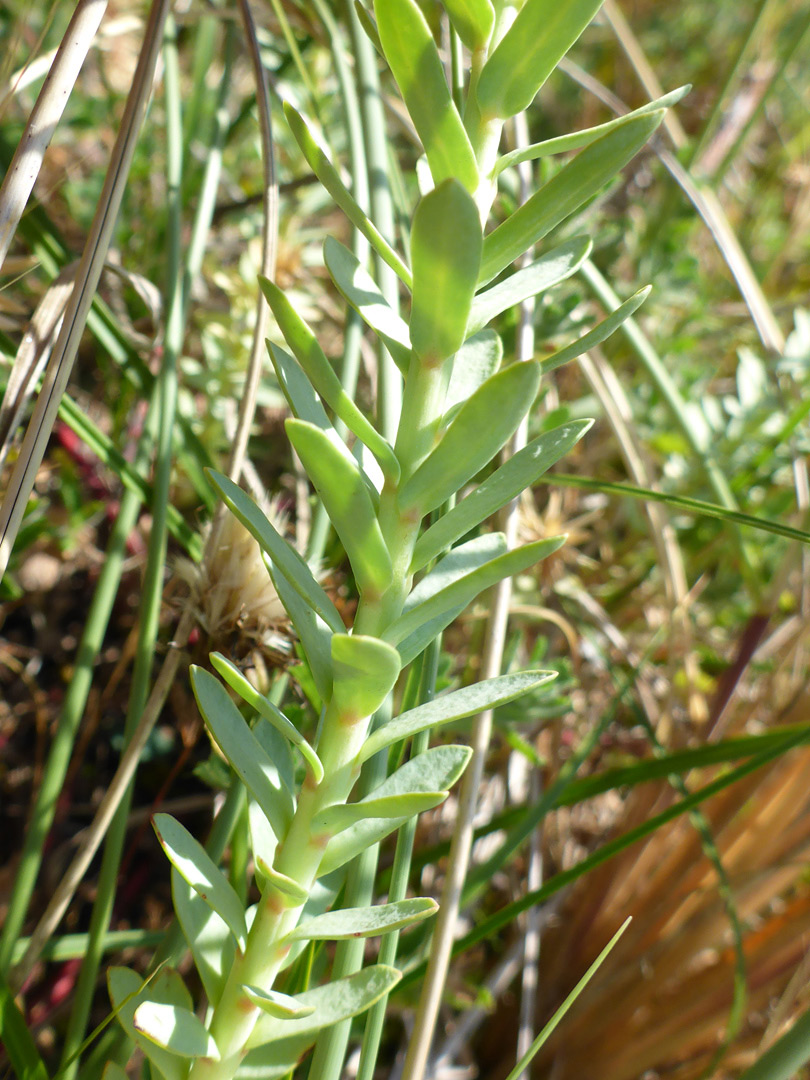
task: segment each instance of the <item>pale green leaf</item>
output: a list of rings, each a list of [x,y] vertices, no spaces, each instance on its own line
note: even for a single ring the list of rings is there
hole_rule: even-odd
[[[299,883],[276,870],[258,856],[257,863],[266,882],[267,887],[271,889],[282,898],[286,907],[298,907],[307,901],[309,894]]]
[[[623,120],[622,124],[584,149],[500,225],[485,237],[481,264],[480,284],[488,282],[592,197],[630,161],[655,131],[664,116],[662,109],[650,114]]]
[[[324,187],[353,224],[363,234],[380,257],[389,265],[408,288],[412,287],[412,276],[409,269],[369,219],[342,182],[336,170],[316,142],[303,119],[289,104],[284,102],[284,111],[291,130],[306,160]]]
[[[165,813],[154,814],[152,823],[160,843],[173,866],[210,907],[223,919],[230,929],[241,949],[245,949],[247,934],[243,906],[236,892],[202,846],[177,820]]]
[[[124,967],[111,967],[107,973],[108,993],[118,1021],[130,1037],[144,1053],[153,1067],[167,1080],[185,1080],[188,1071],[186,1063],[176,1055],[157,1045],[134,1028],[133,1019],[136,1010],[145,1000],[192,1009],[191,997],[180,976],[173,969],[163,968],[147,984],[134,972]]]
[[[485,47],[493,30],[495,19],[495,10],[490,0],[442,0],[443,5],[456,32],[463,43],[473,52]]]
[[[380,639],[368,636],[343,634],[332,637],[333,699],[339,714],[344,720],[366,718],[378,710],[393,688],[400,671],[399,656],[395,649]]]
[[[247,1043],[248,1048],[260,1046],[278,1039],[299,1038],[355,1016],[363,1012],[392,989],[401,978],[401,974],[396,969],[382,965],[372,965],[353,975],[304,992],[295,996],[296,1003],[313,1007],[313,1012],[308,1016],[293,1020],[276,1019],[265,1015],[260,1017]]]
[[[401,614],[404,614],[466,575],[505,553],[508,549],[505,535],[500,532],[491,532],[471,539],[447,552],[437,563],[426,576],[422,578],[412,590],[405,602]]]
[[[377,799],[402,794],[450,790],[466,766],[473,751],[468,747],[450,745],[431,748],[408,761],[369,794],[369,798]],[[318,873],[323,876],[342,866],[368,847],[380,840],[409,820],[410,814],[397,819],[368,819],[361,821],[340,833],[329,842]]]
[[[343,457],[319,428],[300,420],[288,419],[285,424],[288,436],[314,486],[345,549],[360,592],[375,595],[383,593],[391,583],[393,572],[390,556],[384,541],[372,502],[356,464]]]
[[[244,985],[243,989],[246,996],[267,1015],[275,1019],[284,1020],[300,1019],[312,1015],[315,1011],[315,1006],[303,1004],[296,998],[273,990],[265,991],[251,985]]]
[[[539,436],[510,458],[472,492],[429,527],[415,545],[410,572],[415,573],[452,544],[536,482],[547,470],[569,451],[591,426],[592,420],[580,420],[565,424]]]
[[[462,406],[433,450],[402,487],[399,504],[402,510],[418,508],[425,515],[454,494],[479,471],[486,466],[511,436],[533,404],[540,382],[540,365],[531,361],[513,364],[489,378]]]
[[[384,52],[403,97],[411,120],[423,144],[435,185],[451,177],[458,179],[470,193],[478,187],[478,170],[473,150],[449,90],[441,60],[426,20],[415,0],[376,0],[375,9],[378,33]]]
[[[297,747],[311,769],[315,782],[319,784],[323,777],[323,767],[316,753],[304,737],[279,708],[258,692],[235,665],[219,652],[209,654],[210,662],[224,680],[237,694]]]
[[[557,672],[536,670],[504,675],[479,682],[451,693],[447,693],[404,713],[372,732],[361,750],[358,761],[362,763],[384,748],[412,737],[422,731],[455,722],[510,702],[530,693],[557,677]]]
[[[348,249],[333,237],[329,236],[324,243],[324,261],[338,290],[383,342],[397,365],[405,375],[408,371],[411,355],[411,347],[408,326],[402,318],[393,310],[368,272]],[[298,414],[302,420],[312,418]]]
[[[133,1017],[133,1027],[153,1043],[182,1058],[205,1058],[212,1061],[220,1060],[219,1051],[213,1038],[193,1012],[183,1007],[146,1000],[138,1006]]]
[[[545,291],[564,280],[576,271],[590,254],[593,244],[587,237],[577,237],[568,240],[501,282],[478,294],[474,300],[467,327],[468,335],[475,333],[501,313]]]
[[[173,867],[171,876],[172,896],[174,909],[202,982],[208,1000],[214,1007],[218,1002],[235,955],[235,940],[227,924]]]
[[[503,344],[499,335],[491,329],[484,329],[467,338],[456,354],[453,363],[451,376],[446,394],[442,424],[447,425],[454,417],[460,408],[484,382],[498,371],[503,357]]]
[[[569,345],[540,360],[543,374],[547,374],[602,343],[627,319],[631,317],[644,302],[651,292],[651,286],[646,286],[630,297],[590,331]]]
[[[537,562],[549,556],[564,544],[566,537],[560,536],[537,541],[501,555],[456,580],[404,613],[387,628],[384,634],[384,639],[395,645],[405,641],[426,623],[435,619],[444,617],[453,618],[461,605],[462,610],[480,593],[503,579],[521,573]]]
[[[411,241],[411,252],[414,282],[410,325],[410,338],[413,349],[422,362],[436,367],[453,355],[464,342],[468,318],[477,282],[482,248],[482,235],[477,207],[471,196],[456,179],[447,179],[421,199],[414,214]]]
[[[252,499],[226,476],[213,470],[206,470],[211,482],[229,508],[254,537],[291,585],[335,633],[345,632],[345,626],[335,606],[315,579],[303,558],[276,530]]]
[[[391,903],[359,908],[339,909],[301,923],[286,937],[285,941],[304,940],[335,940],[377,936],[401,929],[435,914],[439,907],[434,899],[427,898],[413,898]]]
[[[313,818],[313,829],[320,834],[330,833],[336,834],[368,818],[389,819],[410,818],[440,805],[447,797],[448,791],[433,791],[431,792],[411,792],[377,797],[369,796],[358,802],[334,804],[326,807]]]
[[[484,118],[509,118],[527,109],[540,88],[563,57],[585,29],[601,6],[603,0],[526,0],[512,24],[484,65],[475,89],[478,106]]]
[[[505,169],[524,162],[580,149],[618,127],[629,117],[634,117],[672,106],[682,100],[691,89],[691,85],[687,84],[620,117],[599,125],[553,138],[508,152],[499,159],[495,167],[496,176]]]
[[[358,438],[372,451],[385,475],[395,484],[399,477],[399,463],[391,446],[362,413],[347,393],[313,333],[280,289],[267,278],[259,276],[260,286],[284,337],[309,380],[322,399]]]
[[[201,713],[212,736],[229,762],[245,784],[263,811],[278,839],[283,840],[292,817],[293,807],[290,793],[281,781],[277,768],[267,755],[222,685],[212,674],[192,664],[191,671],[191,684]]]

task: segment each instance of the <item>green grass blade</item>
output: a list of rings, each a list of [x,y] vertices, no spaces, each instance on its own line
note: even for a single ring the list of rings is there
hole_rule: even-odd
[[[0,1041],[4,1047],[13,1068],[19,1080],[49,1080],[49,1075],[24,1018],[15,1001],[14,996],[4,979],[0,975]]]

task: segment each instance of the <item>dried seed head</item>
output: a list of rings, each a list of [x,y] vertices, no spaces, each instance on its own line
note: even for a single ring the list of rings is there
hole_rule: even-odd
[[[191,591],[190,601],[194,606],[197,619],[212,645],[228,644],[225,651],[240,655],[258,646],[268,649],[282,661],[291,655],[293,634],[288,617],[275,589],[262,559],[260,548],[252,536],[232,514],[228,513],[222,519],[215,548],[199,565],[183,559],[177,566],[177,573],[188,585]],[[273,502],[264,511],[280,532],[285,532],[286,520]]]

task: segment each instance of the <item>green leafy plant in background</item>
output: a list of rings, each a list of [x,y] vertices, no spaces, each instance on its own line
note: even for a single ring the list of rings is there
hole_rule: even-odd
[[[215,491],[260,544],[269,573],[300,640],[303,660],[322,704],[318,738],[309,743],[278,706],[259,694],[230,661],[218,653],[210,659],[221,680],[199,666],[192,670],[192,686],[209,733],[247,789],[250,845],[260,899],[251,907],[195,838],[168,814],[156,815],[154,828],[170,862],[175,909],[210,1006],[203,1022],[179,973],[166,967],[147,983],[123,967],[109,971],[109,992],[118,1020],[165,1080],[225,1080],[239,1073],[270,1078],[287,1074],[321,1033],[367,1010],[391,991],[401,974],[383,962],[338,975],[322,985],[291,994],[277,990],[277,980],[310,943],[391,934],[433,915],[436,905],[430,898],[389,897],[387,904],[352,906],[352,861],[387,835],[443,801],[472,753],[461,745],[420,746],[386,776],[387,752],[415,736],[528,694],[554,676],[545,671],[511,672],[430,700],[430,690],[391,720],[388,702],[402,673],[477,596],[506,577],[522,572],[559,549],[565,537],[546,538],[512,550],[498,531],[480,531],[487,519],[539,479],[586,432],[590,421],[574,421],[545,432],[499,466],[491,467],[533,406],[543,369],[538,359],[501,364],[502,346],[487,325],[497,314],[569,276],[590,252],[588,239],[569,240],[514,273],[508,267],[597,194],[645,144],[663,118],[662,108],[650,107],[559,146],[583,149],[501,223],[487,229],[500,171],[513,161],[499,152],[504,125],[525,108],[600,7],[598,0],[528,0],[512,22],[513,9],[484,2],[445,4],[454,35],[472,54],[466,86],[453,95],[431,30],[415,0],[379,0],[363,23],[388,62],[424,151],[432,182],[412,213],[409,265],[361,210],[300,114],[287,106],[289,128],[323,185],[410,294],[409,319],[401,319],[357,257],[333,239],[323,253],[333,283],[383,343],[402,378],[401,410],[394,431],[379,431],[348,395],[311,330],[275,283],[264,278],[262,289],[288,349],[270,345],[272,362],[292,413],[286,432],[346,552],[360,601],[349,628],[306,562],[240,488],[221,473],[209,473]],[[314,1066],[318,1079],[339,1073],[342,1058],[326,1051]],[[222,682],[256,715],[251,727]],[[549,152],[542,144],[523,150],[523,160]],[[605,334],[635,309],[632,305],[603,329]],[[485,471],[485,479],[456,502],[463,490]],[[576,356],[575,344],[556,363]]]

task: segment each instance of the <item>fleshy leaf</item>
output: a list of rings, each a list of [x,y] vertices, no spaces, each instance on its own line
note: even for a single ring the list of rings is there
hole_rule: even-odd
[[[484,382],[498,371],[503,357],[503,344],[500,337],[494,330],[484,329],[467,338],[455,356],[446,396],[442,424],[447,425],[453,418],[460,408]]]
[[[173,906],[185,938],[191,952],[210,1004],[214,1006],[218,1003],[235,954],[235,943],[233,935],[225,922],[173,867],[171,877]]]
[[[345,626],[335,606],[317,582],[303,558],[276,530],[252,499],[226,476],[213,470],[206,470],[211,482],[229,508],[254,537],[292,586],[335,633],[345,632]]]
[[[209,655],[210,662],[224,680],[239,696],[300,750],[311,770],[316,783],[320,783],[323,778],[323,767],[316,753],[304,737],[279,708],[258,692],[235,665],[220,653],[214,652]]]
[[[304,650],[318,694],[324,702],[331,696],[332,683],[331,670],[331,642],[333,631],[274,566],[269,556],[264,555],[266,566],[279,597],[291,620]]]
[[[292,817],[293,807],[290,793],[280,779],[278,771],[261,746],[221,683],[210,673],[192,664],[191,673],[192,688],[207,727],[223,753],[259,804],[279,840],[284,837]]]
[[[341,717],[358,719],[370,716],[379,709],[392,689],[400,672],[399,656],[395,649],[379,639],[367,635],[333,635],[332,643],[333,691],[335,704]]]
[[[630,297],[590,331],[572,343],[544,358],[540,361],[543,374],[547,374],[602,343],[607,338],[642,305],[651,292],[651,286],[646,286]]]
[[[288,935],[285,941],[304,940],[335,940],[377,936],[400,929],[435,914],[439,907],[434,899],[427,898],[413,898],[396,902],[368,907],[340,909],[301,923]]]
[[[469,318],[467,334],[474,334],[499,314],[552,287],[573,274],[590,254],[593,244],[587,237],[578,237],[568,240],[509,277],[476,296]]]
[[[464,770],[472,753],[469,747],[449,745],[431,748],[408,761],[369,794],[369,798],[377,799],[394,795],[421,792],[436,792],[450,789]],[[369,846],[379,841],[410,819],[410,814],[397,819],[368,819],[361,821],[340,833],[328,843],[318,873],[323,876],[344,865]]]
[[[456,32],[463,43],[473,52],[483,48],[489,40],[495,21],[495,10],[490,0],[443,0],[443,5]]]
[[[442,63],[427,22],[415,0],[378,0],[374,5],[379,36],[387,60],[402,94],[411,120],[424,147],[434,182],[437,186],[445,179],[455,177],[472,193],[478,186],[478,170],[474,153],[447,84]]]
[[[621,125],[628,118],[646,114],[662,108],[669,108],[682,100],[691,89],[691,85],[687,84],[630,112],[605,123],[586,129],[573,132],[508,152],[499,159],[495,167],[496,176],[505,169],[525,161],[534,160],[582,148]]]
[[[310,1034],[357,1015],[367,1009],[391,990],[401,978],[400,971],[384,965],[372,965],[355,974],[318,987],[295,996],[295,1001],[301,1005],[312,1006],[314,1010],[310,1015],[293,1020],[276,1019],[265,1015],[260,1017],[246,1045],[251,1048],[273,1042],[278,1039],[295,1038]]]
[[[396,645],[407,640],[414,632],[418,632],[427,622],[447,616],[449,622],[461,606],[461,611],[481,592],[505,578],[522,572],[560,548],[565,543],[565,536],[560,536],[537,541],[501,555],[480,567],[454,581],[445,588],[410,609],[391,624],[384,633],[384,639]]]
[[[540,435],[508,460],[472,492],[429,527],[416,543],[410,569],[411,573],[415,573],[452,544],[536,482],[547,470],[569,451],[591,426],[590,419],[571,422]]]
[[[359,802],[349,803],[338,803],[327,807],[313,818],[313,829],[320,833],[338,833],[365,819],[372,818],[392,819],[409,818],[438,806],[447,798],[448,791],[440,791],[403,793],[378,797],[369,796]]]
[[[557,672],[534,670],[505,675],[482,681],[444,695],[404,713],[373,732],[366,741],[358,756],[358,763],[363,762],[386,747],[409,738],[422,731],[458,721],[507,703],[530,693],[557,677]]]
[[[220,1060],[219,1051],[213,1038],[193,1012],[183,1007],[150,1001],[145,1001],[138,1006],[133,1017],[133,1027],[153,1043],[182,1058],[195,1058],[202,1057],[215,1061]]]
[[[312,331],[298,314],[283,292],[270,279],[259,276],[260,286],[282,332],[295,357],[315,389],[323,400],[357,437],[367,445],[378,461],[385,475],[395,484],[399,476],[399,463],[391,446],[364,415],[345,391],[332,365],[324,353]]]
[[[512,262],[590,199],[630,161],[655,131],[663,117],[663,109],[653,113],[625,120],[621,125],[584,149],[500,225],[485,237],[480,272],[480,285],[489,282]]]
[[[477,282],[482,246],[482,237],[479,216],[474,200],[457,180],[449,178],[421,199],[414,214],[411,241],[411,252],[414,281],[410,326],[410,338],[414,351],[424,363],[434,367],[451,357],[462,345]]]
[[[533,404],[540,383],[540,368],[536,361],[515,363],[492,376],[463,404],[435,448],[402,487],[398,504],[405,510],[417,507],[423,513],[428,513],[454,494],[479,471],[485,467],[511,436]]]
[[[257,856],[257,863],[268,887],[281,896],[286,906],[296,907],[305,903],[309,895],[305,889],[296,881],[281,873]]]
[[[247,934],[243,906],[232,886],[201,845],[177,820],[165,813],[157,813],[153,819],[153,826],[163,849],[173,866],[201,897],[227,924],[241,949],[245,949]]]
[[[413,589],[403,605],[402,614],[404,614],[461,578],[503,554],[508,550],[505,534],[498,532],[492,532],[476,537],[450,550]]]
[[[173,969],[163,968],[146,985],[135,972],[123,967],[108,968],[107,979],[110,1000],[117,1013],[117,1019],[126,1032],[141,1049],[153,1067],[167,1080],[184,1080],[188,1070],[183,1060],[153,1042],[134,1028],[133,1019],[136,1010],[145,1000],[192,1009],[191,997],[180,976]]]
[[[300,420],[288,419],[285,424],[288,436],[314,486],[345,549],[360,592],[380,595],[390,585],[393,573],[391,561],[372,502],[356,464],[343,457],[319,428]]]
[[[340,179],[338,172],[318,145],[301,116],[286,101],[283,107],[290,128],[306,160],[324,187],[353,224],[363,234],[380,257],[389,265],[408,288],[412,287],[412,276],[409,269],[363,211]]]
[[[390,306],[375,282],[351,251],[333,237],[328,236],[324,243],[324,261],[338,290],[383,342],[397,365],[403,373],[407,373],[411,355],[411,348],[408,325]],[[311,419],[301,415],[301,419]]]
[[[527,109],[540,88],[601,7],[602,0],[526,0],[511,26],[484,64],[475,91],[479,109],[484,117],[507,119]]]
[[[289,1020],[300,1019],[312,1015],[315,1011],[315,1006],[302,1004],[294,997],[273,990],[267,991],[248,985],[244,985],[243,989],[247,997],[265,1013],[272,1018],[282,1020]]]

